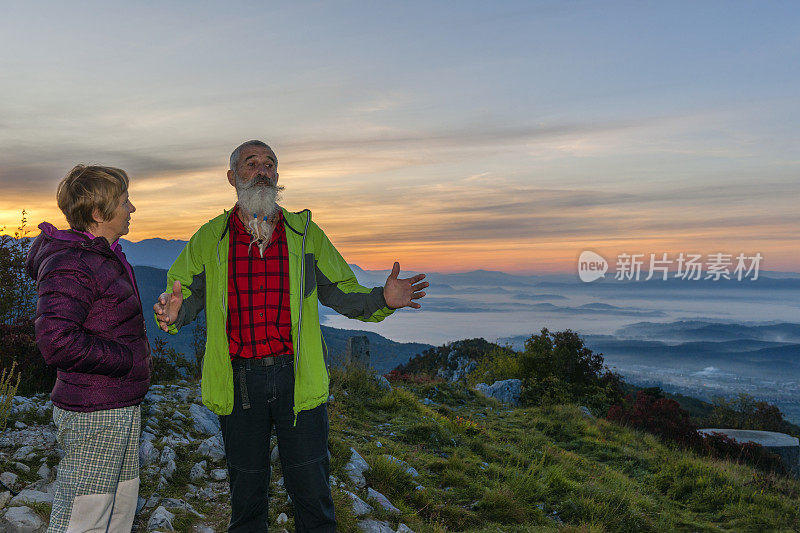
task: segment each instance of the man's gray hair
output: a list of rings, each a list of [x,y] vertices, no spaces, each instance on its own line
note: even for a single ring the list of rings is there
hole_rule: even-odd
[[[252,146],[257,146],[264,147],[271,151],[275,159],[275,163],[277,166],[277,156],[275,156],[274,151],[265,143],[259,140],[251,140],[242,144],[235,149],[232,153],[230,157],[230,170],[236,172],[236,168],[238,164],[241,152],[244,148]]]

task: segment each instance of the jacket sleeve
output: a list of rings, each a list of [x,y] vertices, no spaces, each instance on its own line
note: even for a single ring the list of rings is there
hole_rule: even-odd
[[[367,322],[380,322],[395,311],[386,306],[382,287],[367,288],[359,284],[352,270],[324,233],[313,221],[310,226],[319,236],[314,263],[316,281],[319,301],[324,305],[331,308],[345,316]],[[310,261],[304,261],[311,267]]]
[[[177,334],[180,328],[194,320],[205,305],[205,269],[200,255],[201,251],[199,245],[201,229],[196,232],[181,252],[167,273],[167,292],[171,292],[175,280],[180,281],[184,299],[175,323],[169,326],[169,334]]]
[[[38,298],[35,328],[37,343],[47,364],[68,372],[100,374],[118,378],[129,373],[133,366],[133,353],[128,346],[111,339],[102,338],[87,331],[83,326],[91,310],[94,300],[93,282],[89,270],[78,263],[54,257],[43,272],[38,282]]]

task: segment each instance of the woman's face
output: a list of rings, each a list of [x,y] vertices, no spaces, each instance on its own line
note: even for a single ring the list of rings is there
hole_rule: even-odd
[[[129,194],[126,190],[120,198],[111,219],[98,222],[96,228],[92,233],[97,236],[105,236],[111,244],[120,237],[129,232],[130,216],[136,209],[130,200]]]

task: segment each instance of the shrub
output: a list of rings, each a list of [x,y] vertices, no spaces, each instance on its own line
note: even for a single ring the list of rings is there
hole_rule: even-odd
[[[697,427],[693,425],[687,412],[674,400],[663,398],[655,399],[643,391],[638,391],[635,401],[629,396],[627,403],[610,407],[606,418],[612,421],[661,436],[667,440],[679,443],[685,446],[697,447],[700,443],[701,438],[697,432]]]
[[[30,240],[26,236],[28,232],[26,225],[25,211],[23,210],[20,224],[13,236],[7,235],[0,235],[0,324],[12,324],[22,320],[33,318],[35,314],[36,291],[35,283],[27,274],[25,266],[27,253],[30,246]]]
[[[16,362],[14,362],[10,369],[3,369],[0,379],[0,396],[3,400],[0,400],[0,433],[5,429],[7,420],[10,413],[14,396],[19,385],[21,374],[15,372]]]
[[[383,392],[379,387],[375,378],[375,371],[370,367],[354,363],[350,363],[339,369],[330,369],[330,380],[336,383],[348,393],[360,398],[376,398],[381,396]]]
[[[710,427],[720,427],[769,431],[788,433],[792,431],[789,423],[784,420],[783,415],[778,407],[765,401],[756,401],[754,397],[742,392],[736,399],[727,400],[719,396],[713,399],[714,406],[713,413],[705,420]]]
[[[726,435],[716,432],[705,436],[702,440],[702,448],[707,455],[749,465],[763,471],[783,475],[789,473],[781,457],[762,446],[753,442],[739,443]]]
[[[543,327],[540,334],[531,336],[525,343],[525,349],[520,355],[518,360],[520,376],[523,382],[522,402],[526,404],[544,404],[577,402],[586,403],[593,407],[604,410],[610,405],[617,403],[623,398],[621,378],[604,365],[602,354],[593,352],[585,346],[582,338],[576,333],[570,330],[552,333]]]
[[[697,427],[691,422],[688,412],[682,409],[676,401],[664,398],[655,399],[643,391],[639,391],[635,401],[630,397],[623,405],[615,405],[609,408],[606,419],[654,434],[705,455],[746,464],[766,472],[786,474],[787,470],[780,456],[770,452],[762,446],[752,442],[740,443],[725,435],[718,433],[702,436],[697,431]]]
[[[167,346],[167,341],[160,338],[155,338],[152,348],[152,354],[151,383],[162,383],[176,380],[181,377],[180,368],[188,366],[188,363],[182,355],[173,348]]]
[[[15,363],[19,372],[23,377],[16,393],[27,396],[43,392],[50,392],[55,384],[57,372],[55,367],[48,366],[38,348],[35,338],[35,328],[33,319],[29,317],[17,321],[13,324],[0,324],[0,367],[9,368]]]
[[[472,387],[479,383],[483,383],[492,384],[497,381],[516,378],[520,378],[521,374],[519,359],[519,354],[506,348],[494,349],[485,357],[479,361],[476,367],[468,376],[468,382]]]

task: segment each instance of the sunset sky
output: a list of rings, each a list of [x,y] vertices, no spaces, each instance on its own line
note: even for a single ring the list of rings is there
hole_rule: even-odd
[[[152,237],[188,239],[198,226],[236,201],[225,175],[230,153],[240,142],[258,137],[277,151],[284,206],[293,211],[308,208],[348,261],[369,269],[389,268],[395,259],[406,269],[451,272],[483,268],[517,273],[574,272],[578,254],[587,249],[611,256],[621,253],[762,253],[762,269],[800,272],[800,6],[795,2],[240,2],[103,2],[34,2],[5,5],[0,26],[0,225],[12,230],[25,207],[32,227],[45,220],[67,227],[55,204],[56,183],[78,161],[123,167],[132,175],[131,198],[137,208],[128,238],[135,241]]]

